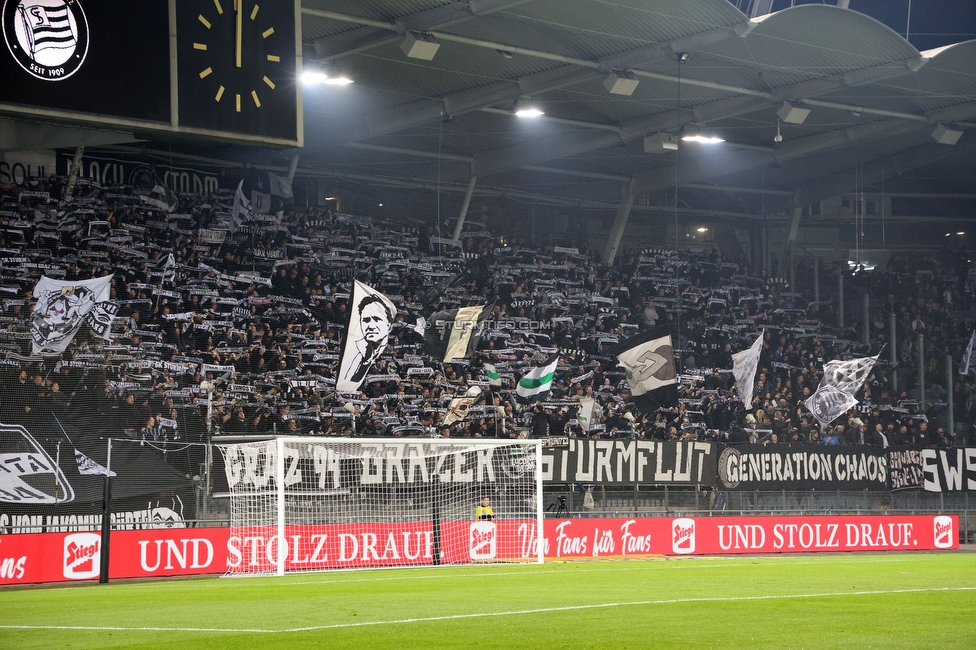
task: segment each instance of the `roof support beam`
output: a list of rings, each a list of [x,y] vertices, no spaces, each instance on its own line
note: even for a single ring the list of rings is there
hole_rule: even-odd
[[[368,19],[306,7],[302,8],[302,14],[360,24],[360,28],[320,39],[315,42],[316,52],[320,58],[331,60],[377,47],[397,40],[408,31],[427,31],[452,25],[466,21],[480,15],[486,15],[524,4],[530,0],[470,0],[466,5],[456,2],[399,18],[395,22],[373,21]]]
[[[862,165],[860,169],[851,168],[813,180],[797,187],[794,193],[793,204],[799,207],[804,207],[828,197],[838,196],[855,189],[857,183],[867,186],[905,173],[913,169],[935,162],[952,155],[957,155],[962,151],[976,149],[976,141],[962,147],[956,146],[950,147],[934,143],[928,144],[888,156],[870,165]]]

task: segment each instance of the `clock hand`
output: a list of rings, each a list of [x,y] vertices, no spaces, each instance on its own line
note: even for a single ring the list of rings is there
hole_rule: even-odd
[[[236,68],[242,68],[242,33],[243,11],[243,0],[235,0],[236,16]]]

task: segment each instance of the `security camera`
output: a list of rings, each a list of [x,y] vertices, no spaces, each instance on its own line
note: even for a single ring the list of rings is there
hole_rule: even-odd
[[[783,141],[783,137],[781,133],[777,133],[774,137],[774,142],[778,143]]]

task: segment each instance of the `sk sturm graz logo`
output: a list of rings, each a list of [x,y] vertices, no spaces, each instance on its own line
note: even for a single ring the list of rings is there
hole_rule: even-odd
[[[55,504],[69,502],[75,498],[73,489],[54,459],[44,450],[24,427],[17,425],[0,424],[0,502],[20,504]]]
[[[82,66],[88,52],[89,44],[88,23],[83,9],[79,0],[3,0],[2,27],[7,46],[14,58],[25,71],[37,78],[48,81],[58,81],[68,78]]]

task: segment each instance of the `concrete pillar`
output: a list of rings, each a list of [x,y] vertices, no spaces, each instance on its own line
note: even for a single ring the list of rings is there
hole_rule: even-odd
[[[633,192],[633,180],[623,184],[621,192],[621,201],[618,205],[615,217],[606,246],[603,257],[603,262],[608,265],[612,265],[619,248],[622,236],[626,228],[627,222],[635,200],[635,195]]]
[[[460,236],[473,192],[476,184],[477,176],[473,176],[469,179],[469,183],[464,196],[454,231],[452,239],[458,240]]]
[[[81,146],[76,148],[69,171],[69,175],[64,194],[64,200],[70,200],[73,194],[81,168],[84,149],[85,147]]]
[[[946,356],[946,374],[947,394],[948,426],[947,431],[950,435],[954,435],[954,394],[953,385],[954,377],[952,367],[952,357]]]
[[[844,308],[844,280],[842,272],[838,272],[838,327],[845,327]]]
[[[924,340],[923,336],[920,332],[917,337],[918,351],[918,365],[919,391],[919,406],[924,411],[926,407],[925,382],[924,353]]]
[[[813,261],[814,263],[814,301],[818,303],[820,302],[819,266],[819,258],[815,257]]]
[[[863,341],[865,345],[870,345],[870,297],[869,292],[865,289],[863,296]]]
[[[896,317],[893,312],[889,314],[890,328],[890,360],[893,369],[897,363],[897,346]],[[891,388],[896,394],[898,389],[897,376],[897,370],[892,370],[891,377]]]

